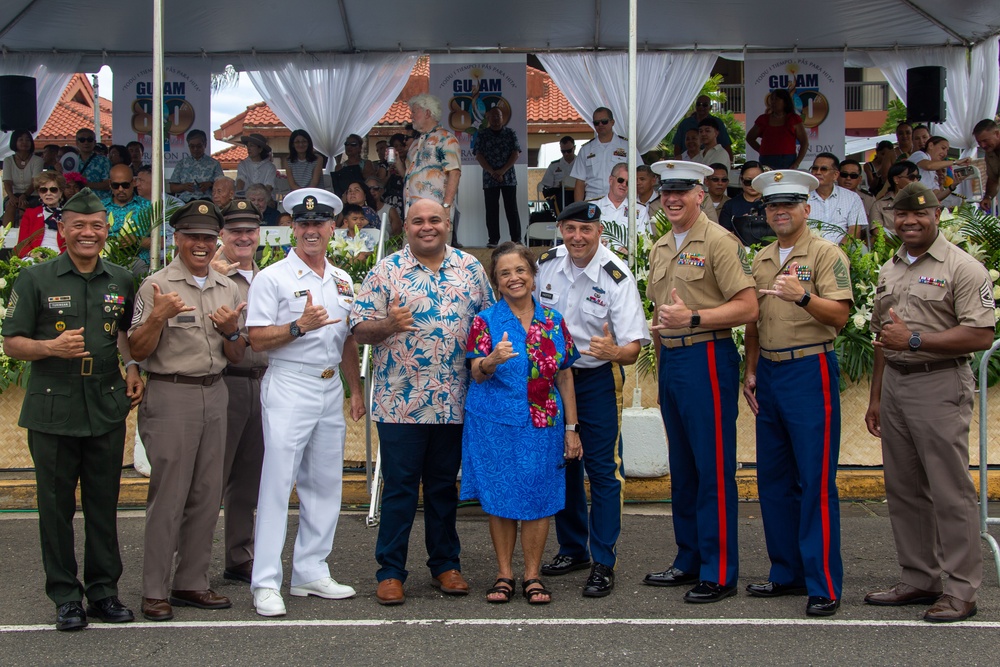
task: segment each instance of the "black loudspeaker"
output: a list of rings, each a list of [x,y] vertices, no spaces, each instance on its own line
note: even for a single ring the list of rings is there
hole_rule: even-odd
[[[946,68],[939,66],[926,66],[907,69],[907,120],[915,122],[943,123],[946,119],[946,107],[943,95],[946,84]]]
[[[0,77],[0,131],[27,130],[33,133],[37,131],[37,115],[36,82],[35,78],[26,76],[7,75]]]

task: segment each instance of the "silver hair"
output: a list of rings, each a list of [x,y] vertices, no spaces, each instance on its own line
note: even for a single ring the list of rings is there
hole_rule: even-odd
[[[411,108],[415,106],[427,110],[436,121],[440,121],[442,114],[442,107],[440,101],[434,96],[428,93],[424,93],[412,97],[408,102]]]

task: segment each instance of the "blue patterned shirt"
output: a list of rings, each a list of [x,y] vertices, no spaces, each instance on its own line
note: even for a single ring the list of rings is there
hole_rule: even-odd
[[[491,168],[498,169],[504,166],[510,159],[512,153],[516,152],[521,153],[516,133],[506,126],[499,131],[494,131],[488,127],[478,131],[475,138],[474,155],[482,155]],[[483,189],[505,186],[513,186],[517,185],[514,167],[505,172],[502,181],[497,181],[485,170],[483,170]]]
[[[126,205],[117,205],[113,199],[104,203],[110,221],[109,238],[116,237],[122,234],[127,216],[131,213],[130,226],[128,232],[138,239],[149,237],[151,226],[151,209],[149,201],[135,194]],[[148,263],[150,259],[150,252],[148,248],[141,248],[138,257]]]
[[[350,323],[353,330],[362,321],[386,319],[389,305],[398,296],[402,305],[411,310],[418,331],[393,334],[373,347],[374,420],[387,423],[424,424],[459,424],[464,422],[464,405],[468,384],[465,349],[472,319],[494,303],[493,294],[485,270],[474,256],[446,246],[444,261],[437,272],[431,272],[412,255],[408,245],[381,261],[368,273],[356,297]]]
[[[169,182],[175,184],[213,182],[224,175],[221,165],[215,158],[206,155],[197,161],[189,156],[182,158],[175,167]],[[211,196],[211,185],[207,190],[183,191],[175,195],[186,203],[194,199],[207,199]]]
[[[86,167],[80,171],[88,183],[94,183],[103,181],[109,179],[111,165],[109,159],[105,156],[95,153],[86,162]]]

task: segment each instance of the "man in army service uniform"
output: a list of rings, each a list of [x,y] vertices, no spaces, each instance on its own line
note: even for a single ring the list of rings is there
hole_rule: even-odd
[[[77,630],[86,626],[88,614],[105,622],[132,622],[134,614],[118,600],[118,581],[122,571],[116,517],[127,417],[130,408],[141,400],[144,388],[137,366],[131,361],[126,333],[131,318],[135,291],[130,272],[99,258],[108,236],[107,216],[101,200],[86,187],[63,205],[59,231],[66,242],[66,253],[41,264],[23,269],[15,283],[3,323],[4,350],[10,357],[33,362],[19,425],[28,429],[28,444],[35,465],[42,554],[46,577],[46,593],[57,606],[57,630]],[[85,520],[85,586],[78,581],[72,522],[76,507],[75,492],[79,480]],[[127,367],[124,381],[119,367],[119,351]],[[84,592],[90,603],[85,613],[81,603]]]

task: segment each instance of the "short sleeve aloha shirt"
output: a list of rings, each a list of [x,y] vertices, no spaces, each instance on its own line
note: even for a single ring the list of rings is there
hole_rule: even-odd
[[[410,159],[405,180],[405,195],[407,208],[416,199],[432,199],[443,204],[445,194],[446,172],[461,168],[460,145],[456,136],[439,125],[427,133],[420,136],[411,147],[408,155]]]
[[[497,132],[488,128],[482,129],[476,134],[474,151],[476,155],[482,154],[487,162],[492,168],[497,169],[505,165],[514,151],[520,152],[520,147],[516,134],[510,128],[506,127]],[[504,186],[515,186],[517,183],[514,169],[509,169],[504,175],[502,182],[496,180],[484,170],[483,175],[483,189]]]

